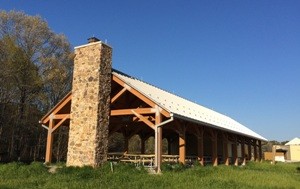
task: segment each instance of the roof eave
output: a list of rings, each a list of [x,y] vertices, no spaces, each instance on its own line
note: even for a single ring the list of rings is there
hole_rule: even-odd
[[[54,110],[68,98],[72,93],[72,92],[71,90],[68,94],[67,92],[67,96],[66,94],[63,99],[58,102],[54,107],[47,112],[48,113],[44,115],[41,119],[40,121],[39,119],[39,123],[44,123],[44,121]]]
[[[269,141],[266,138],[262,137],[261,138],[253,136],[243,133],[238,132],[228,129],[223,128],[206,122],[204,122],[197,120],[187,117],[174,113],[172,113],[173,117],[176,118],[177,118],[188,121],[200,124],[214,128],[220,130],[226,131],[237,134],[249,137],[250,138],[257,139],[263,141]]]

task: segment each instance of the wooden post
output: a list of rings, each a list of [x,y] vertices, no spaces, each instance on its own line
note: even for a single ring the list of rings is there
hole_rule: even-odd
[[[246,165],[245,149],[245,139],[246,138],[242,137],[241,142],[241,154],[242,158],[241,156],[242,160],[242,165]]]
[[[234,143],[232,145],[233,157],[234,165],[237,166],[238,166],[238,158],[237,143],[237,138],[238,137],[234,136]]]
[[[255,161],[259,160],[257,158],[257,140],[255,139],[253,140],[254,154],[254,161]]]
[[[184,148],[186,148],[185,133],[185,127],[182,132],[182,133],[179,134],[179,162],[183,164],[185,164],[186,149]]]
[[[223,158],[224,164],[228,166],[229,165],[228,150],[228,135],[225,133],[223,133]]]
[[[198,130],[199,132],[197,136],[198,146],[197,144],[198,150],[197,148],[198,156],[198,160],[201,166],[204,166],[204,159],[203,146],[204,148],[203,143],[203,127],[198,128],[200,129],[197,128],[195,129],[199,129]]]
[[[161,172],[162,153],[162,127],[155,127],[155,160],[156,172],[159,173]],[[157,125],[161,123],[161,118],[162,120],[161,114],[158,112],[157,111],[155,118],[155,125]]]
[[[212,150],[212,160],[213,166],[217,166],[218,164],[218,148],[217,141],[218,143],[217,138],[217,132],[215,130],[211,130],[211,134]]]
[[[259,161],[262,162],[262,147],[261,140],[258,140],[259,154]]]
[[[251,143],[251,139],[249,139],[248,148],[248,160],[251,161],[252,157]]]
[[[54,116],[50,115],[51,117],[49,121],[48,133],[47,138],[46,152],[45,159],[45,163],[51,163],[52,161],[52,156],[53,140],[53,133],[52,131],[54,122],[53,124],[53,117]]]

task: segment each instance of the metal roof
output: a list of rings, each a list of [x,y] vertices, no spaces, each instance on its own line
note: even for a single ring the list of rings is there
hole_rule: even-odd
[[[284,145],[300,145],[300,138],[297,137],[293,139]]]
[[[232,132],[237,133],[248,136],[261,140],[268,140],[241,124],[229,117],[212,110],[183,98],[171,93],[149,84],[138,79],[122,73],[114,69],[112,73],[113,74],[125,82],[126,84],[135,89],[153,101],[167,111],[171,113],[176,117],[198,123],[207,125],[218,129],[225,130]]]

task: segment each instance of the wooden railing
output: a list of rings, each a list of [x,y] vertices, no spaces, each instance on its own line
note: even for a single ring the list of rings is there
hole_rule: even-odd
[[[108,160],[111,161],[119,162],[132,163],[136,165],[137,166],[142,165],[148,167],[153,167],[154,165],[155,155],[153,154],[126,154],[118,152],[114,153],[108,153]],[[173,163],[179,163],[179,155],[162,155],[162,162]],[[186,164],[191,165],[198,161],[198,157],[196,156],[186,156],[185,161]],[[212,160],[211,156],[204,156],[204,163],[207,164],[212,164]],[[223,159],[220,155],[218,158],[218,162],[219,164],[223,164],[224,163]],[[232,157],[229,157],[230,164],[234,163]],[[239,162],[241,165],[242,160],[243,159],[239,158]]]
[[[154,154],[128,154],[120,153],[116,152],[118,153],[109,153],[108,156],[108,160],[111,161],[124,162],[129,163],[133,163],[136,165],[150,166],[154,166],[154,162],[155,156]],[[179,161],[179,155],[162,155],[162,162],[174,163],[178,163]],[[193,164],[196,160],[197,162],[197,156],[186,156],[186,158],[185,160],[187,164]],[[209,161],[209,157],[205,157],[206,161]]]

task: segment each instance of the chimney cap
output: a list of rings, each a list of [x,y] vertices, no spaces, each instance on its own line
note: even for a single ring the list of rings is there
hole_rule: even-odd
[[[101,40],[95,37],[91,37],[89,38],[88,39],[88,43],[91,43],[100,41]]]

